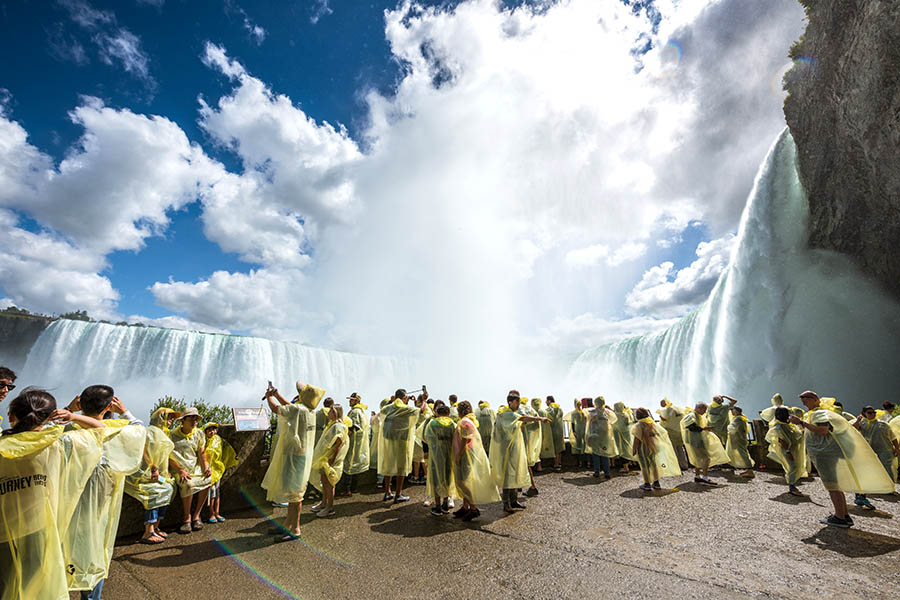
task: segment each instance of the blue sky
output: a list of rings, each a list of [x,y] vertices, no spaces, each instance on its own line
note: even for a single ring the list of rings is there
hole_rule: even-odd
[[[459,337],[451,347],[466,346],[490,324],[492,340],[524,335],[524,343],[565,352],[666,325],[702,301],[726,263],[735,227],[758,164],[783,123],[778,75],[787,66],[786,49],[803,27],[800,7],[773,0],[749,8],[736,0],[625,2],[621,5],[469,2],[399,6],[394,3],[111,2],[68,0],[38,4],[16,0],[0,5],[4,30],[0,68],[2,160],[0,206],[8,267],[0,269],[0,300],[49,313],[83,308],[100,317],[264,335],[353,350],[396,352],[387,332],[429,332],[432,338]],[[503,312],[511,291],[524,300],[506,320],[484,316]],[[402,310],[392,298],[405,281],[417,283]]]

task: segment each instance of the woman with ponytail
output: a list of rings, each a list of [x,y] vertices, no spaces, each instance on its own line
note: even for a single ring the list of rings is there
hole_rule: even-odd
[[[87,481],[101,457],[101,442],[89,429],[104,426],[101,421],[56,408],[56,399],[46,391],[27,387],[9,404],[8,415],[10,428],[0,434],[0,588],[3,598],[25,598],[37,600],[52,600],[68,597],[66,570],[60,539],[64,536],[76,504]],[[75,422],[85,429],[64,432],[63,424]]]

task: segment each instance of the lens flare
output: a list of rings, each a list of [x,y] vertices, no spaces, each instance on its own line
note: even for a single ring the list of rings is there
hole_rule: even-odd
[[[810,69],[815,68],[816,62],[814,58],[810,57],[798,57],[789,62],[785,63],[774,75],[770,83],[770,87],[775,94],[782,97],[785,93],[783,86],[783,79],[787,72],[794,68],[798,69]]]
[[[678,69],[683,58],[683,49],[681,45],[678,41],[670,40],[659,49],[657,57],[658,62],[655,74],[656,78],[664,78],[673,75]]]

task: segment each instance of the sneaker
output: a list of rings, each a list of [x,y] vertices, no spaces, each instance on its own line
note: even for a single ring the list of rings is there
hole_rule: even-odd
[[[507,504],[503,504],[503,511],[511,514],[515,512],[511,505]]]
[[[870,510],[875,510],[876,508],[867,498],[863,497],[856,497],[854,501],[854,505]]]
[[[703,478],[695,476],[694,478],[694,482],[697,483],[701,483],[703,482]]]
[[[660,490],[662,489],[660,483],[657,481],[652,484],[652,489],[656,490]]]
[[[593,475],[594,478],[598,478],[600,477],[600,473],[598,472],[594,472]]]
[[[437,517],[443,516],[444,513],[442,511],[439,507],[435,506],[436,507],[431,508],[430,513],[434,516],[439,516]]]
[[[560,472],[562,471],[562,467],[560,466],[554,466],[553,469],[554,472]]]
[[[539,493],[537,488],[535,487],[530,487],[525,493],[526,496],[531,497],[537,496]]]
[[[317,512],[323,508],[324,504],[323,502],[320,502],[312,506],[310,510],[313,512]]]
[[[440,511],[441,509],[442,513],[446,514],[450,512],[450,505],[448,499],[444,499],[440,506]]]
[[[830,515],[825,519],[821,519],[819,522],[826,525],[838,527],[843,528],[848,528],[853,525],[852,520],[839,518],[834,515]]]
[[[287,507],[288,505],[288,503],[284,503],[274,502],[275,501],[271,502],[271,505],[275,507]]]
[[[393,503],[394,501],[395,505],[396,503],[400,503],[405,502],[410,500],[410,496],[405,496],[399,493],[394,497]]]
[[[203,529],[203,525],[199,519],[198,519],[191,521],[191,529],[194,531],[199,531]]]
[[[428,507],[432,505],[432,500],[429,498],[428,498],[423,502],[423,506]]]
[[[698,478],[700,483],[704,485],[713,486],[717,485],[707,478],[703,477],[700,478]]]
[[[386,492],[383,497],[383,501],[389,501],[394,499],[394,495],[390,492]]]
[[[524,509],[527,507],[517,501],[515,501],[510,503],[510,506],[515,509]]]
[[[468,522],[478,517],[482,513],[476,508],[472,508],[462,517],[462,521]]]
[[[453,512],[453,517],[456,518],[460,518],[464,516],[464,513],[469,509],[462,507]]]
[[[453,509],[455,506],[455,504],[453,498],[448,498],[447,503],[447,505],[449,509]]]
[[[333,509],[328,508],[324,508],[319,511],[316,514],[317,517],[328,517],[335,514],[335,510]]]
[[[185,522],[178,528],[177,532],[180,534],[189,534],[192,532],[191,523],[189,522]]]
[[[848,514],[845,519],[848,523],[849,521],[850,526],[854,526],[854,522],[851,516]]]
[[[652,489],[651,485],[647,483],[646,483],[639,485],[639,489],[640,489],[644,491],[651,491]]]

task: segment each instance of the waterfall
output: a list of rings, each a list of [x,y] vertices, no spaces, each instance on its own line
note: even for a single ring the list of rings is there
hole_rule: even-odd
[[[590,349],[579,356],[568,373],[570,384],[638,406],[654,407],[663,396],[684,404],[705,400],[718,393],[737,397],[746,408],[762,409],[775,391],[789,399],[808,387],[821,395],[838,397],[854,413],[864,404],[880,405],[884,399],[896,400],[900,374],[896,361],[900,353],[900,306],[854,266],[844,255],[807,248],[808,202],[796,171],[796,146],[786,129],[773,145],[759,171],[745,207],[728,267],[721,275],[706,302],[664,331]]]
[[[250,407],[258,406],[268,379],[288,397],[294,395],[294,382],[298,379],[322,387],[339,402],[354,391],[361,393],[369,406],[377,407],[379,401],[398,386],[412,385],[417,363],[409,359],[366,356],[316,348],[293,342],[280,342],[260,338],[195,332],[151,327],[121,326],[60,319],[44,330],[29,353],[20,380],[24,384],[48,388],[63,405],[89,384],[105,383],[114,387],[119,396],[136,415],[145,415],[157,399],[166,395],[185,398],[188,402],[201,397],[211,403]]]

